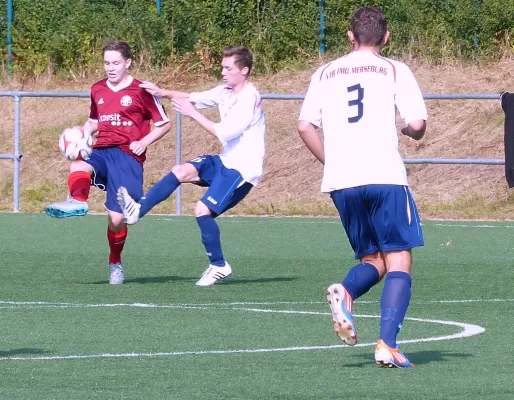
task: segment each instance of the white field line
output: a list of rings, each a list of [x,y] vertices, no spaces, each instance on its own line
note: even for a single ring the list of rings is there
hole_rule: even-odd
[[[70,303],[48,302],[30,302],[4,301],[0,300],[0,309],[25,308],[96,308],[123,307],[146,308],[166,308],[170,309],[177,308],[182,309],[186,308],[195,309],[204,309],[215,306],[234,306],[265,305],[269,306],[278,305],[309,305],[326,304],[326,301],[310,301],[296,302],[286,301],[264,302],[233,302],[193,304],[189,303],[182,303],[166,305],[167,304],[139,303],[122,303],[90,304]],[[415,301],[411,301],[410,304],[433,304],[437,303],[444,304],[475,303],[487,303],[514,302],[514,299],[496,299],[468,299]],[[356,304],[378,304],[380,301],[357,301]]]
[[[111,358],[152,357],[163,357],[197,355],[217,355],[251,353],[268,353],[293,351],[329,350],[349,347],[341,344],[342,345],[322,345],[275,348],[245,349],[211,350],[187,351],[140,353],[105,353],[85,355],[66,355],[27,357],[0,357],[0,361],[36,361]],[[459,332],[454,334],[434,337],[403,340],[398,343],[413,343],[428,342],[457,339],[477,335],[485,332],[485,328],[476,325],[452,321],[438,320],[415,318],[406,318],[406,320],[456,326],[463,329]],[[272,313],[315,315],[329,315],[331,313],[303,311],[263,309],[236,307],[228,307],[227,310]],[[83,307],[122,306],[153,308],[205,308],[203,307],[184,305],[179,305],[163,306],[155,304],[147,304],[135,303],[133,304],[115,304],[78,305]],[[73,307],[77,305],[63,303],[29,302],[1,302],[20,306],[36,304],[40,306]],[[353,347],[362,347],[375,346],[376,342],[358,344]],[[379,316],[367,315],[355,315],[356,317],[365,318],[380,318]],[[216,305],[226,305],[230,303]],[[269,305],[274,303],[266,303]]]
[[[222,221],[239,224],[253,223],[255,221],[251,221],[237,219],[238,217],[245,218],[249,218],[262,219],[268,222],[275,219],[281,223],[308,224],[341,224],[340,219],[335,217],[331,221],[329,217],[320,217],[318,221],[316,218],[306,218],[302,220],[305,217],[297,217],[297,220],[293,217],[266,217],[258,216],[260,217],[244,216],[225,216]],[[434,221],[426,220],[431,224],[427,224],[422,222],[421,225],[444,227],[476,228],[505,228],[509,229],[514,228],[514,225],[493,225],[485,223],[477,223],[477,221],[470,222],[469,224],[455,222],[457,223],[431,223]],[[159,217],[151,219],[158,221],[164,221],[177,222],[177,219],[172,217]]]

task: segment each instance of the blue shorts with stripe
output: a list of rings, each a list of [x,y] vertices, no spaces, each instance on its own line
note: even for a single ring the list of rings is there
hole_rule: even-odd
[[[342,189],[331,192],[331,197],[337,209],[351,245],[355,253],[355,258],[359,259],[364,256],[379,251],[394,251],[405,250],[424,245],[423,237],[419,215],[410,191],[407,186],[378,184]]]
[[[136,159],[117,147],[108,147],[106,148],[94,149],[89,159],[84,161],[93,167],[92,185],[106,192],[106,200],[104,204],[107,210],[122,213],[122,211],[117,201],[117,191],[120,186],[124,186],[132,197],[137,201],[143,196],[143,167]]]
[[[248,194],[253,187],[253,185],[245,181],[238,170],[226,168],[218,155],[201,155],[189,161],[197,170],[199,175],[200,181],[195,183],[200,186],[207,186],[208,188],[201,200],[215,215],[220,215],[236,205]]]

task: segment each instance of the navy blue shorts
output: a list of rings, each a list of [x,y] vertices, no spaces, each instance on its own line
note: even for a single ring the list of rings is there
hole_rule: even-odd
[[[136,159],[117,147],[109,147],[107,148],[94,149],[89,159],[84,161],[93,167],[92,185],[93,185],[106,192],[106,200],[104,204],[107,210],[115,212],[123,213],[117,201],[117,190],[120,186],[124,186],[132,197],[137,201],[143,196],[143,167]]]
[[[253,185],[245,181],[238,170],[226,168],[218,155],[201,155],[189,161],[197,170],[199,175],[200,181],[195,183],[200,186],[206,186],[208,188],[201,200],[214,214],[219,215],[237,205],[250,191],[253,187]]]
[[[372,254],[378,251],[394,251],[405,250],[424,245],[423,236],[419,216],[412,196],[408,187],[399,185],[367,185],[344,189],[331,192],[331,197],[337,209],[351,245],[355,253],[355,258],[359,259],[366,255]]]

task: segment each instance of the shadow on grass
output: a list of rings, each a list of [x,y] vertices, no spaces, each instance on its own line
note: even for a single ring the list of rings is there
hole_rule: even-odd
[[[158,276],[154,277],[148,277],[130,278],[126,278],[124,282],[126,284],[134,283],[143,284],[155,284],[171,282],[180,281],[195,281],[199,279],[198,277],[193,277],[171,276]],[[85,284],[104,285],[109,284],[108,280],[101,280],[103,281],[88,282],[84,282]]]
[[[295,277],[269,277],[271,278],[267,278],[245,279],[229,279],[225,281],[224,281],[220,283],[224,285],[247,284],[256,283],[279,282],[288,282],[293,281],[299,279]]]
[[[411,362],[417,366],[429,364],[435,362],[447,362],[457,358],[459,359],[473,357],[473,354],[460,353],[445,351],[430,350],[432,351],[428,351],[408,352],[406,355]],[[375,364],[374,353],[362,355],[354,355],[353,358],[360,358],[360,362],[344,364],[344,367],[357,367],[355,368],[367,367]]]
[[[0,351],[0,357],[11,357],[23,355],[41,355],[46,354],[49,352],[44,350],[36,348],[18,348],[20,349],[15,349],[8,351]]]
[[[141,284],[155,284],[180,281],[189,281],[196,282],[200,277],[165,276],[164,276],[158,277],[151,277],[129,278],[125,279],[124,284],[136,283]],[[243,279],[228,279],[217,284],[218,285],[224,285],[247,284],[256,283],[279,282],[290,282],[299,278],[283,277],[271,277],[269,278]],[[85,282],[85,284],[104,285],[108,284],[107,279],[102,281],[90,282]]]

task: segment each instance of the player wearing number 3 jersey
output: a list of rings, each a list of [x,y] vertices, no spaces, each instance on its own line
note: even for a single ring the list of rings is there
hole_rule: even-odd
[[[361,262],[351,268],[343,282],[331,285],[326,292],[332,313],[334,330],[345,343],[352,345],[357,344],[357,334],[352,316],[352,303],[386,276],[381,301],[381,314],[380,333],[375,355],[377,365],[408,367],[413,366],[396,345],[396,337],[403,322],[411,296],[411,249],[424,244],[418,213],[408,186],[406,170],[399,152],[396,124],[396,109],[407,123],[401,132],[417,141],[423,137],[426,127],[427,112],[420,89],[411,71],[405,64],[380,56],[379,52],[389,37],[385,16],[378,8],[364,7],[354,13],[348,35],[354,47],[351,53],[321,67],[313,74],[300,114],[298,128],[301,137],[314,156],[325,165],[321,191],[329,193],[338,211],[356,258]],[[323,140],[318,132],[318,127],[323,129]]]

